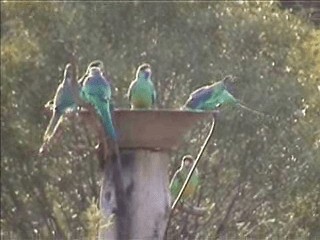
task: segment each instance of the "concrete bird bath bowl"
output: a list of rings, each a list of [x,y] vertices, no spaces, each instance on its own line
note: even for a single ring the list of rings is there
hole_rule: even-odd
[[[173,150],[177,148],[182,141],[183,135],[185,134],[195,126],[197,122],[205,119],[209,119],[213,115],[209,112],[198,112],[175,110],[115,110],[114,113],[115,125],[119,138],[119,146],[123,149],[132,149],[136,148],[143,149],[150,149]]]

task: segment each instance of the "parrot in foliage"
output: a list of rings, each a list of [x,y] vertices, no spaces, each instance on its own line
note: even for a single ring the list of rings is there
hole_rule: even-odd
[[[252,109],[245,106],[228,91],[228,84],[232,81],[233,77],[229,75],[222,80],[211,85],[204,86],[192,92],[185,104],[184,108],[190,109],[198,111],[208,111],[217,109],[221,106],[230,105],[235,105],[259,115],[264,115],[264,114]]]
[[[103,75],[102,70],[98,67],[91,67],[88,71],[87,75],[83,81],[83,85],[81,89],[80,96],[83,100],[91,104],[95,109],[100,116],[103,124],[106,135],[110,137],[112,140],[116,140],[116,135],[112,119],[110,107],[111,95],[111,88],[110,83]]]
[[[156,97],[156,93],[154,85],[151,79],[151,66],[145,63],[141,65],[137,68],[136,74],[136,78],[131,83],[128,90],[128,95],[131,106],[131,109],[148,109],[152,108],[155,104]]]
[[[191,155],[187,155],[182,158],[182,159],[180,167],[174,174],[170,183],[170,189],[173,200],[175,200],[179,193],[191,169],[194,163],[194,159]],[[185,200],[192,197],[195,193],[200,182],[199,179],[198,169],[195,169],[185,190],[180,199]]]
[[[77,106],[73,98],[72,93],[71,83],[72,77],[72,69],[71,64],[67,64],[64,71],[64,77],[62,83],[59,85],[55,95],[51,106],[50,107],[52,108],[53,112],[51,119],[48,125],[43,138],[44,142],[49,142],[52,137],[55,133],[62,119],[63,113],[64,115],[67,111],[68,112],[76,110]],[[41,148],[40,151],[41,153]]]

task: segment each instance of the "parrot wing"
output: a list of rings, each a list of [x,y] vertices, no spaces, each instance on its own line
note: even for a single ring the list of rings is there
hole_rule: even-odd
[[[137,80],[135,80],[131,82],[129,87],[128,90],[127,96],[128,96],[129,101],[131,101],[131,98],[134,91],[134,89],[137,83]]]
[[[202,105],[212,97],[212,88],[211,90],[210,86],[205,86],[196,90],[190,94],[189,98],[186,102],[184,106],[187,107],[193,108],[194,109],[201,108],[201,104]]]
[[[170,185],[170,191],[173,198],[176,198],[178,195],[183,183],[181,177],[180,170],[177,170],[172,178]]]

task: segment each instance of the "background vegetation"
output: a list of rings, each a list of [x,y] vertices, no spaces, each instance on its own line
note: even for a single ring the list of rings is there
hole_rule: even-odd
[[[210,239],[226,237],[230,239],[248,238],[253,239],[320,239],[320,123],[320,30],[302,14],[294,14],[289,10],[282,9],[278,2],[266,3],[238,2],[225,3],[91,3],[87,2],[67,3],[50,2],[32,3],[1,3],[1,232],[3,239],[49,239],[79,239],[90,235],[95,227],[96,202],[99,191],[99,177],[98,162],[93,150],[96,141],[80,120],[71,116],[63,122],[62,128],[47,157],[38,157],[37,152],[42,140],[42,135],[49,120],[43,106],[53,95],[62,76],[62,71],[68,60],[64,45],[72,41],[77,51],[80,74],[84,72],[87,64],[94,59],[103,59],[115,86],[114,97],[118,107],[128,107],[124,95],[138,65],[143,62],[148,62],[152,65],[159,98],[158,103],[161,108],[179,108],[195,88],[219,80],[227,73],[239,76],[234,88],[234,94],[249,106],[273,116],[271,121],[234,108],[223,109],[219,117],[216,132],[199,167],[202,178],[201,188],[194,201],[194,205],[205,206],[216,203],[207,215],[200,218],[183,213],[175,215],[169,230],[169,239]],[[207,123],[200,123],[185,140],[179,152],[172,154],[170,174],[178,167],[182,155],[186,153],[196,155],[208,129]]]

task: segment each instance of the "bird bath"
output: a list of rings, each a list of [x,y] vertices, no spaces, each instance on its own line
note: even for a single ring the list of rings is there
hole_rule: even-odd
[[[129,211],[125,214],[121,216],[121,209],[117,209],[117,203],[115,197],[115,184],[112,178],[112,168],[106,168],[102,183],[100,197],[100,206],[103,216],[108,218],[115,213],[116,219],[126,219],[126,226],[121,226],[116,222],[110,227],[106,229],[100,229],[99,235],[99,239],[163,239],[170,211],[170,198],[168,168],[170,160],[169,151],[177,149],[182,140],[184,135],[195,126],[197,122],[213,117],[211,112],[197,112],[173,110],[116,110],[114,113],[114,123],[118,136],[120,150],[123,180],[125,191],[125,197],[129,204]],[[122,235],[125,227],[126,236]]]

